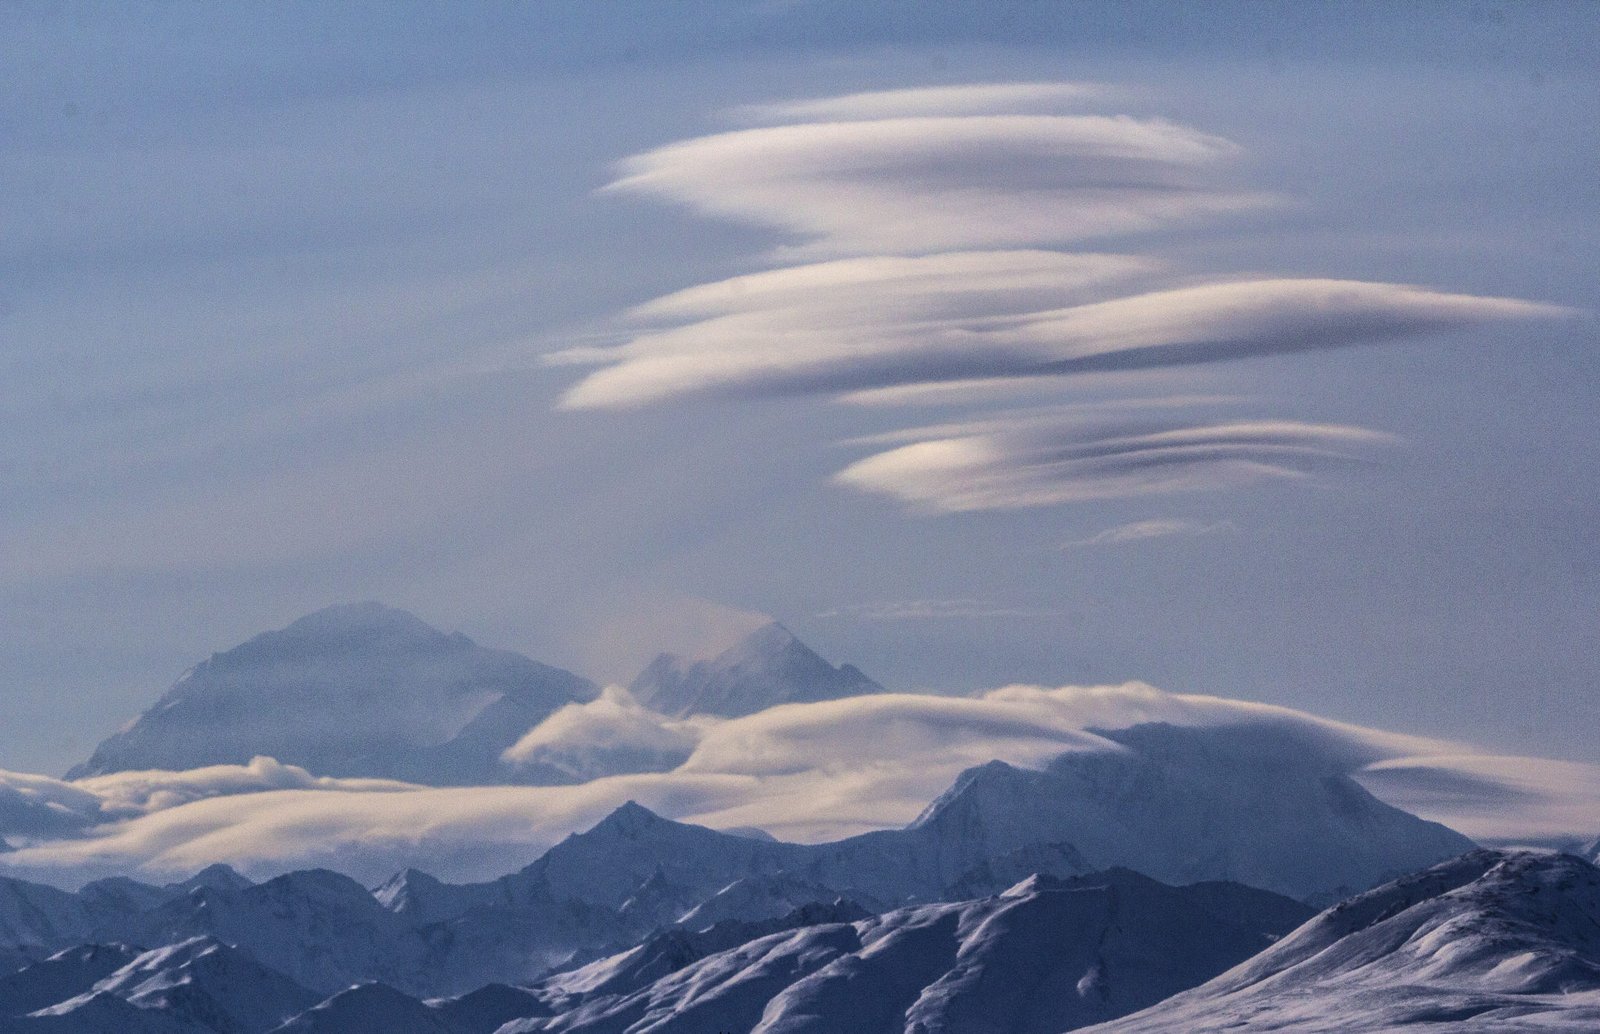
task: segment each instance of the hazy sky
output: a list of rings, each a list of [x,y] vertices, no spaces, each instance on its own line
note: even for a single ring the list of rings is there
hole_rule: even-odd
[[[1600,279],[1599,12],[1594,5],[972,5],[773,3],[459,5],[9,5],[0,11],[0,452],[0,768],[60,772],[151,701],[191,662],[331,602],[370,598],[599,679],[628,679],[656,648],[706,646],[762,613],[895,689],[969,690],[1016,681],[1139,680],[1528,753],[1600,762],[1600,544]]]

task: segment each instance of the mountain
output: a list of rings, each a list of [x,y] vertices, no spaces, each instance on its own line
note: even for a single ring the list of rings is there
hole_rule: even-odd
[[[1128,867],[1172,884],[1227,879],[1303,899],[1336,900],[1387,879],[1471,850],[1476,844],[1452,831],[1382,803],[1347,776],[1349,761],[1314,733],[1297,726],[1264,724],[1192,728],[1155,723],[1099,733],[1125,749],[1063,754],[1039,772],[995,762],[967,771],[910,828],[939,830],[933,842],[961,844],[976,854],[995,857],[1037,841],[1071,843],[1089,868]]]
[[[666,819],[629,801],[588,831],[569,836],[521,871],[484,884],[452,885],[406,879],[403,886],[387,885],[378,892],[397,906],[436,919],[505,904],[524,911],[554,902],[581,903],[613,913],[638,932],[681,921],[702,906],[715,913],[710,918],[764,919],[774,912],[773,899],[790,909],[809,893],[811,900],[847,899],[890,906],[915,901],[949,899],[953,887],[981,885],[983,874],[1008,867],[1009,849],[991,854],[985,842],[967,839],[967,831],[931,823],[907,829],[878,831],[830,843],[809,845],[752,839]],[[1025,853],[1044,871],[1063,876],[1087,871],[1070,846],[1033,843]]]
[[[241,948],[255,960],[307,988],[327,995],[362,980],[388,979],[418,965],[423,948],[415,939],[413,926],[380,905],[362,884],[335,872],[320,869],[292,872],[257,885],[239,888],[202,886],[157,908],[134,923],[129,931],[142,943],[170,944],[203,937]]]
[[[1152,1034],[1171,1031],[1288,1032],[1383,1031],[1414,1027],[1432,1032],[1481,1031],[1600,1031],[1600,869],[1572,855],[1479,851],[1373,890],[1329,909],[1257,956],[1201,986],[1128,1018],[1092,1029],[1098,1034]]]
[[[421,1002],[385,984],[373,982],[349,988],[274,1029],[275,1034],[458,1034],[437,1012]]]
[[[214,1028],[195,1024],[157,1010],[140,1008],[110,993],[101,993],[42,1009],[22,1017],[0,1018],[0,1034],[221,1034]]]
[[[19,1016],[71,999],[88,991],[98,982],[120,969],[140,954],[138,949],[119,944],[84,944],[65,949],[0,979],[0,1016]]]
[[[12,948],[63,947],[93,939],[94,918],[86,904],[78,895],[49,886],[0,875],[0,943]]]
[[[635,698],[654,710],[677,718],[696,713],[732,717],[751,714],[779,704],[823,701],[884,691],[883,687],[849,664],[833,667],[780,624],[773,621],[712,659],[692,661],[663,652],[628,687]]]
[[[316,1004],[321,996],[256,961],[251,955],[209,937],[198,937],[141,954],[93,985],[88,995],[113,994],[133,1005],[228,1034],[261,1034]]]
[[[132,725],[101,743],[88,761],[68,772],[68,779],[136,769],[184,769],[216,764],[243,764],[262,754],[320,775],[385,777],[438,784],[498,783],[514,777],[498,758],[525,732],[563,704],[592,699],[598,691],[590,681],[511,652],[481,648],[463,635],[442,633],[408,613],[372,602],[326,608],[197,664]]]
[[[957,903],[915,906],[877,916],[829,921],[761,936],[710,955],[686,947],[675,960],[654,943],[548,980],[529,989],[561,1006],[554,1017],[532,1016],[501,1028],[502,1034],[540,1031],[579,1034],[648,1029],[656,1034],[733,1030],[866,1034],[1003,1031],[1009,1034],[1052,1034],[1142,1007],[1199,982],[1260,950],[1309,912],[1280,897],[1243,888],[1224,911],[1216,907],[1219,896],[1160,884],[1128,871],[1063,881],[1037,876],[996,897]]]

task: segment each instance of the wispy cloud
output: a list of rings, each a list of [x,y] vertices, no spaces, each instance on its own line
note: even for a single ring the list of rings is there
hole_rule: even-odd
[[[1364,428],[1288,421],[1255,421],[1177,427],[1131,433],[1099,432],[1073,421],[1054,426],[1026,423],[953,437],[932,437],[859,460],[836,475],[839,482],[855,489],[892,496],[932,513],[990,510],[1238,487],[1270,479],[1303,479],[1315,470],[1355,461],[1358,450],[1395,441],[1391,436]]]
[[[830,609],[815,615],[820,618],[847,618],[870,621],[884,621],[1048,617],[1061,614],[1058,609],[1008,605],[980,599],[919,599],[913,600],[863,602]]]
[[[1171,518],[1136,521],[1115,526],[1087,537],[1063,543],[1063,548],[1069,549],[1120,545],[1170,537],[1192,537],[1234,532],[1239,529],[1229,520],[1207,523]]]
[[[682,203],[706,214],[785,231],[810,248],[833,252],[900,253],[1060,243],[1159,227],[1181,220],[1260,207],[1271,198],[1227,186],[1219,174],[1239,149],[1227,140],[1162,120],[1098,115],[981,114],[816,122],[746,129],[676,142],[627,159],[609,190]]]
[[[586,357],[610,363],[566,392],[562,404],[569,408],[617,408],[694,395],[834,393],[947,381],[1143,370],[1373,344],[1490,322],[1546,318],[1567,313],[1567,309],[1510,299],[1445,293],[1401,285],[1320,279],[1234,281],[1153,292],[1055,309],[1018,311],[1015,296],[1034,285],[1002,290],[978,280],[967,285],[959,268],[903,277],[884,290],[881,266],[849,283],[847,271],[835,266],[811,295],[776,276],[754,293],[687,292],[645,307],[645,311],[719,310],[715,314],[669,330],[641,334],[612,352],[588,352]],[[1062,257],[1055,265],[1073,267],[1077,281],[1057,282],[1057,290],[1080,288],[1086,275],[1103,279],[1138,268],[1135,260],[1105,256]],[[1000,276],[1009,256],[989,254],[983,264]],[[786,270],[796,285],[806,283],[806,270]],[[958,266],[941,255],[924,262]],[[1048,265],[1030,256],[1035,269]]]
[[[984,83],[897,89],[743,106],[733,111],[736,117],[762,121],[835,121],[935,115],[968,115],[1025,111],[1051,110],[1092,100],[1099,101],[1118,95],[1118,89],[1104,84],[1044,81],[1038,82]]]

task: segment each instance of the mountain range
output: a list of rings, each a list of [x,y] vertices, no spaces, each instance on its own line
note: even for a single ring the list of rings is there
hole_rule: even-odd
[[[0,876],[0,1031],[267,1034],[271,1031],[628,1034],[713,1031],[1049,1034],[1069,1030],[1600,1030],[1600,841],[1569,854],[1483,851],[1459,833],[1381,802],[1349,775],[1360,764],[1348,739],[1315,724],[1266,714],[1242,724],[1144,724],[1087,731],[1075,747],[1031,768],[993,761],[967,768],[909,824],[822,843],[784,843],[757,830],[721,831],[671,820],[631,801],[498,880],[453,884],[413,867],[372,888],[331,869],[299,869],[257,883],[223,864],[164,885],[114,875],[71,890]],[[659,655],[625,692],[431,627],[405,612],[370,603],[330,607],[201,662],[128,728],[102,743],[73,776],[242,763],[262,754],[321,775],[375,777],[441,785],[569,782],[590,776],[514,748],[540,722],[648,715],[664,729],[698,728],[777,707],[884,692],[852,665],[833,666],[775,622],[708,660]],[[57,806],[24,782],[11,795],[35,817]]]
[[[768,1034],[990,1034],[1050,1034],[1079,1029],[1105,1034],[1183,1031],[1592,1031],[1600,1017],[1600,869],[1573,855],[1477,850],[1355,896],[1318,913],[1278,895],[1226,882],[1170,886],[1125,869],[1065,878],[1032,876],[995,895],[870,912],[848,901],[815,902],[776,919],[665,926],[618,952],[515,984],[491,983],[448,998],[424,998],[370,977],[318,992],[260,959],[271,935],[240,945],[202,934],[146,951],[117,943],[75,945],[0,978],[0,1032],[219,1034],[410,1032],[489,1034],[747,1031]],[[308,928],[301,928],[304,970],[323,957]]]
[[[1498,1031],[1600,1031],[1600,869],[1572,855],[1477,851],[1362,894],[1329,909],[1254,958],[1196,988],[1122,1020],[1091,1029],[1098,1034],[1153,1034],[1157,1032],[1370,1031],[1404,1029]]]
[[[591,701],[600,691],[591,680],[512,652],[483,648],[459,633],[445,634],[405,611],[370,602],[328,607],[198,663],[129,726],[100,743],[89,759],[66,773],[69,779],[140,769],[180,770],[219,764],[244,764],[259,755],[307,769],[316,775],[388,778],[437,785],[572,783],[573,772],[553,764],[507,764],[502,755],[532,728],[563,706]],[[743,715],[782,703],[817,701],[884,690],[850,664],[834,668],[776,621],[752,633],[718,656],[698,662],[663,653],[633,681],[635,696],[663,714]]]

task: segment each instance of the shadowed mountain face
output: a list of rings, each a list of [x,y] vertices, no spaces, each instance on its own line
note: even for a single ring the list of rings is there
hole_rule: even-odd
[[[912,828],[938,827],[938,842],[962,842],[990,858],[1038,841],[1071,843],[1090,869],[1124,865],[1173,884],[1226,878],[1320,904],[1365,889],[1385,879],[1459,854],[1477,846],[1456,832],[1382,803],[1344,774],[1350,763],[1313,734],[1292,726],[1263,724],[1205,728],[1152,724],[1099,733],[1127,749],[1111,752],[1074,752],[1061,755],[1043,771],[1023,770],[997,761],[968,771],[919,818]]]
[[[628,952],[549,979],[530,989],[556,1007],[555,1019],[532,1018],[501,1028],[507,1033],[540,1031],[596,1034],[627,1029],[682,1034],[721,1030],[753,1030],[799,1034],[1004,1031],[1013,1034],[1053,1034],[1148,1005],[1249,957],[1295,926],[1307,912],[1273,895],[1237,887],[1238,896],[1223,897],[1209,887],[1172,888],[1124,870],[1067,880],[1033,877],[999,895],[971,901],[917,906],[864,918],[821,916],[808,926],[747,938],[737,945],[709,952],[683,934],[655,939]]]
[[[126,730],[107,739],[69,777],[142,769],[184,769],[216,764],[243,764],[262,754],[320,775],[382,777],[441,784],[514,781],[514,774],[498,757],[534,724],[564,704],[592,699],[598,690],[590,681],[510,652],[482,648],[460,634],[444,634],[409,614],[373,602],[329,607],[198,664]]]
[[[1572,855],[1479,851],[1364,893],[1329,909],[1257,956],[1201,986],[1143,1012],[1093,1030],[1107,1034],[1154,1034],[1171,1031],[1289,1032],[1386,1031],[1415,1027],[1429,1031],[1600,1031],[1600,870]]]
[[[775,622],[761,628],[725,652],[709,660],[690,661],[672,654],[660,654],[632,683],[629,690],[640,701],[658,712],[677,717],[700,714],[734,717],[751,714],[779,704],[813,702],[881,692],[885,689],[849,663],[835,668],[800,641],[785,627]]]

